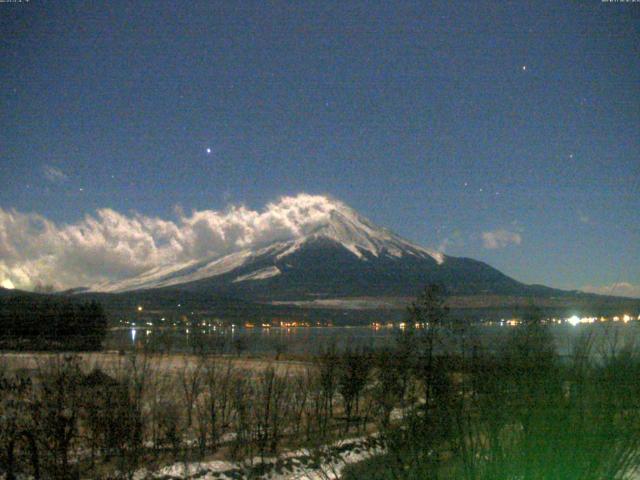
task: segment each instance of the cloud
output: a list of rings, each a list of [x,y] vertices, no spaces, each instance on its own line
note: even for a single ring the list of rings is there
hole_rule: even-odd
[[[40,215],[0,209],[0,284],[13,285],[17,288],[32,289],[38,285],[52,285],[57,289],[92,285],[100,282],[125,278],[145,272],[151,268],[226,254],[245,248],[257,247],[279,240],[285,241],[305,235],[327,221],[331,212],[339,203],[326,197],[301,194],[294,197],[282,197],[276,202],[270,203],[261,211],[252,210],[240,205],[231,206],[225,211],[195,211],[188,215],[177,208],[177,220],[166,220],[134,213],[128,216],[109,209],[102,209],[73,224],[57,224]]]
[[[68,180],[68,176],[60,169],[54,166],[48,165],[43,165],[43,174],[48,181],[55,183],[60,183]]]
[[[586,285],[581,290],[589,293],[593,293],[605,295],[611,295],[629,297],[640,298],[640,284],[635,285],[627,282],[617,282],[612,284],[600,286]]]
[[[452,243],[450,238],[446,237],[447,238],[442,239],[439,244],[436,248],[435,250],[441,253],[445,253],[447,249],[451,244]]]
[[[458,230],[454,230],[451,236],[443,238],[435,250],[441,253],[445,253],[448,248],[453,247],[460,247],[464,246],[464,241],[462,238],[461,232]]]
[[[498,230],[484,232],[482,233],[483,247],[489,249],[496,249],[503,248],[511,244],[516,245],[520,245],[522,242],[522,237],[520,233],[510,231],[503,229],[496,229]]]

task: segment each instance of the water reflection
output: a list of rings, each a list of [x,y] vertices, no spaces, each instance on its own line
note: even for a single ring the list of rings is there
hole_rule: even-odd
[[[347,348],[370,348],[374,349],[393,344],[398,335],[404,334],[400,328],[374,328],[370,326],[342,327],[254,328],[245,328],[238,326],[221,327],[188,329],[165,327],[145,328],[145,335],[139,336],[136,328],[111,330],[106,341],[106,349],[125,350],[143,347],[151,351],[166,352],[190,352],[269,354],[286,353],[296,355],[316,354],[333,344],[339,350]],[[618,323],[581,323],[574,327],[571,323],[548,325],[556,340],[557,353],[570,356],[577,341],[585,335],[593,335],[597,343],[605,343],[614,338],[622,344],[633,342],[640,331],[640,322]],[[497,322],[493,325],[473,325],[465,333],[465,340],[487,350],[495,350],[516,326],[508,328]],[[453,335],[446,335],[441,348],[450,351],[458,348],[459,338]]]

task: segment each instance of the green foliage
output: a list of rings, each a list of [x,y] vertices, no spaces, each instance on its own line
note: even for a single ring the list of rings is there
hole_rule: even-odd
[[[346,469],[343,479],[350,480],[364,478],[376,480],[407,479],[520,480],[606,480],[627,478],[640,464],[640,355],[630,344],[618,349],[614,341],[606,351],[594,351],[592,339],[588,337],[579,342],[571,359],[561,359],[556,351],[553,337],[541,319],[541,312],[533,308],[524,313],[522,325],[513,328],[502,345],[494,345],[490,353],[474,349],[470,355],[439,352],[431,358],[431,369],[412,369],[412,382],[431,382],[426,401],[405,407],[403,420],[382,424],[381,432],[386,448],[386,454]],[[445,318],[437,314],[443,304],[437,297],[426,295],[420,300],[419,308],[412,307],[415,319],[430,316],[434,324],[445,325]],[[389,368],[382,364],[375,370],[378,383],[378,399],[384,403],[384,395],[395,383]],[[429,332],[414,331],[411,335],[428,341],[413,341],[415,352],[430,346]],[[397,347],[399,355],[407,351],[407,337],[401,337]],[[382,357],[385,361],[394,354],[385,351]]]
[[[427,480],[446,477],[438,477],[434,472],[433,462],[424,457],[424,451],[415,452],[408,448],[403,450],[401,455],[394,455],[390,454],[375,457],[369,460],[348,466],[343,470],[341,479],[346,480],[358,480],[362,479],[373,480]]]

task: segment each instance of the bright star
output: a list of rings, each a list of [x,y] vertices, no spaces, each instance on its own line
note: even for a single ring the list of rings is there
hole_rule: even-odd
[[[522,68],[523,71],[526,71],[527,68],[526,65],[523,65]]]
[[[207,154],[211,154],[211,150],[212,152],[211,148],[206,148],[206,152]]]

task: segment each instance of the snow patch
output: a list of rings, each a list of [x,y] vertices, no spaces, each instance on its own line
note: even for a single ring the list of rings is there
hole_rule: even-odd
[[[264,268],[245,275],[238,276],[233,282],[234,283],[240,282],[248,280],[260,280],[270,278],[279,275],[281,272],[277,266],[269,266],[271,267]]]
[[[367,438],[363,437],[339,441],[312,451],[305,449],[287,452],[276,458],[265,458],[264,462],[267,472],[257,477],[266,480],[320,480],[339,479],[345,466],[363,461],[376,455],[384,453],[384,449],[374,436]],[[183,479],[214,480],[241,479],[256,478],[251,466],[260,465],[261,459],[257,457],[251,461],[239,462],[215,461],[191,463],[177,463],[165,467],[156,472],[150,472],[145,469],[140,470],[134,474],[134,480],[153,479],[173,480]],[[320,462],[319,466],[316,461]]]

